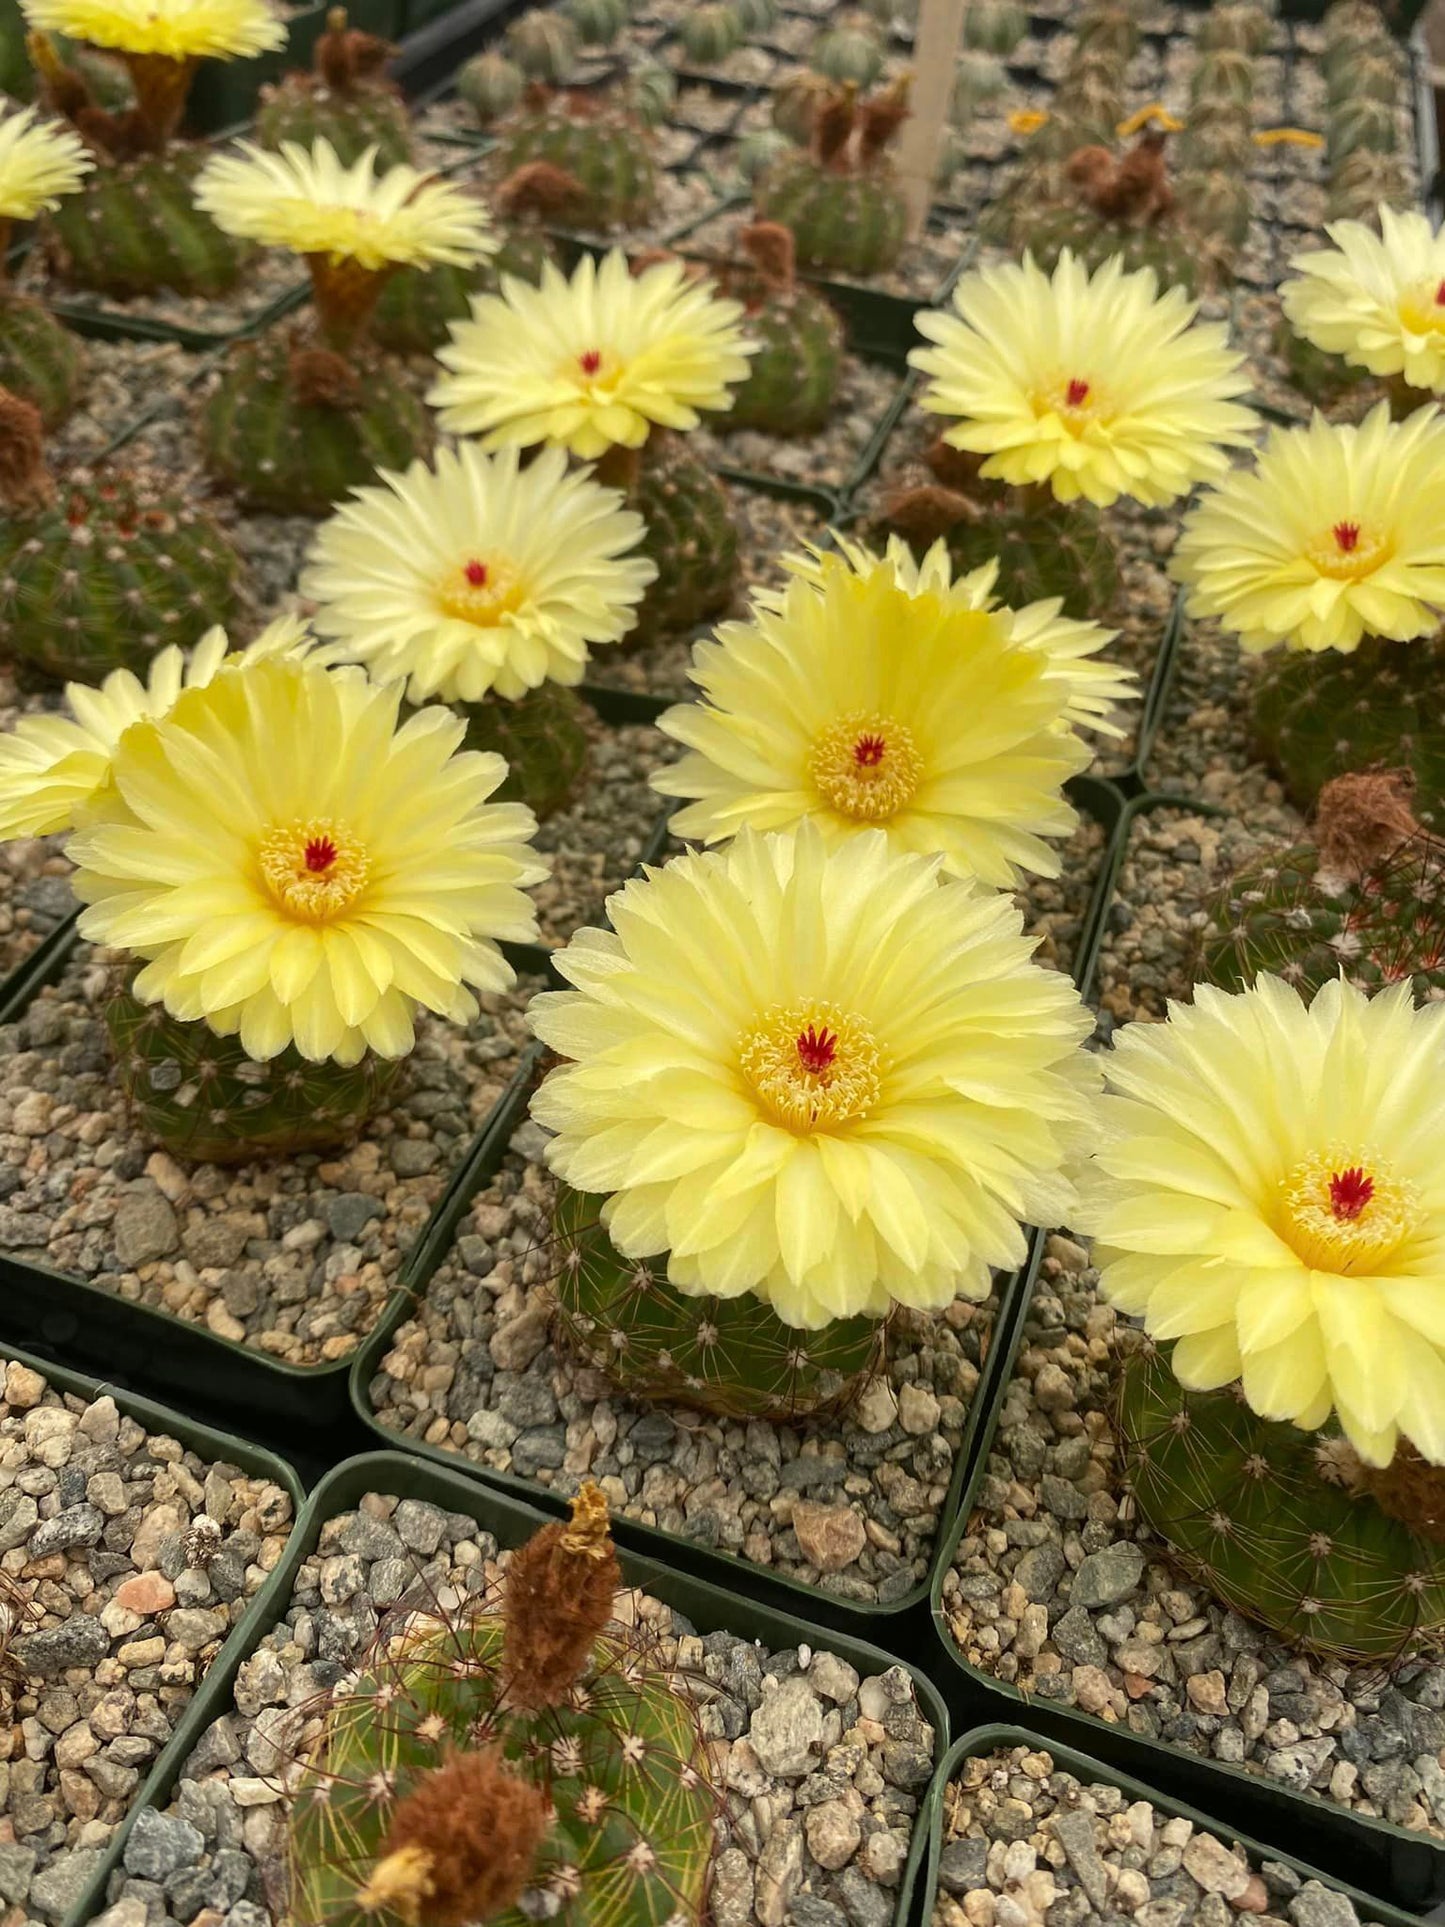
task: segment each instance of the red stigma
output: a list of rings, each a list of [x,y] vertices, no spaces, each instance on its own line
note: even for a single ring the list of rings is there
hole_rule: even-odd
[[[1090,392],[1090,382],[1077,378],[1069,380],[1066,392],[1066,404],[1071,407],[1078,407],[1086,401]]]
[[[600,368],[602,357],[599,350],[588,350],[578,356],[578,363],[584,374],[590,377],[596,374]]]
[[[1361,1167],[1352,1167],[1331,1176],[1329,1185],[1332,1214],[1337,1221],[1352,1222],[1359,1218],[1374,1195],[1374,1182]]]
[[[1360,527],[1357,522],[1343,521],[1334,525],[1332,532],[1337,545],[1342,552],[1349,553],[1354,551],[1358,543],[1360,535]]]
[[[488,583],[489,573],[487,566],[484,562],[474,559],[468,561],[465,566],[464,572],[466,579],[470,586],[477,588],[483,587]]]
[[[1445,306],[1445,279],[1442,279],[1437,286],[1434,298],[1435,305]]]
[[[332,839],[323,836],[310,840],[305,847],[304,858],[307,870],[313,873],[323,873],[333,864],[337,856],[337,849]]]
[[[873,734],[864,734],[858,739],[853,748],[853,759],[860,768],[876,768],[883,762],[886,749],[885,739],[881,735]]]
[[[796,1048],[801,1065],[806,1072],[813,1075],[820,1075],[831,1067],[835,1058],[838,1040],[837,1035],[826,1028],[810,1024],[796,1039]]]

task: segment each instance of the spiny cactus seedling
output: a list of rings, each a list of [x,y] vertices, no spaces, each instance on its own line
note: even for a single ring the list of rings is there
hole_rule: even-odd
[[[1254,59],[1242,50],[1230,49],[1209,53],[1197,62],[1190,79],[1190,117],[1209,111],[1231,112],[1242,117],[1249,114],[1254,94]]]
[[[489,127],[501,120],[519,104],[526,86],[526,79],[520,67],[504,55],[493,50],[482,53],[467,61],[458,71],[456,83],[458,96],[472,108],[482,126]]]
[[[953,126],[960,129],[967,128],[981,106],[1001,93],[1007,85],[1007,76],[1001,61],[994,55],[975,49],[964,49],[956,62],[954,86],[950,106],[950,119]]]
[[[556,206],[553,215],[560,225],[596,232],[644,220],[656,204],[657,176],[647,131],[622,99],[575,92],[552,94],[533,88],[518,111],[499,128],[496,161],[499,181],[516,183],[529,163],[545,163]],[[556,200],[563,186],[570,184],[566,201]],[[535,177],[527,190],[536,204]],[[503,212],[516,213],[503,196]]]
[[[752,131],[739,140],[733,153],[733,164],[744,182],[753,183],[791,152],[794,144],[778,128],[763,128]]]
[[[609,47],[617,38],[628,19],[628,0],[566,0],[565,11],[583,46]]]
[[[850,83],[861,90],[871,87],[882,73],[886,58],[885,49],[867,23],[859,21],[824,30],[815,41],[810,55],[812,69],[827,80],[838,85]]]
[[[467,706],[467,749],[499,753],[508,765],[507,777],[495,794],[497,800],[524,802],[540,820],[554,814],[572,800],[588,766],[589,740],[585,706],[573,691],[549,680],[514,701],[495,696]]]
[[[832,98],[833,90],[820,75],[804,70],[797,70],[780,81],[771,93],[770,112],[773,125],[795,145],[806,146],[812,138],[815,120],[821,105]]]
[[[764,1418],[786,1422],[847,1403],[878,1364],[884,1340],[884,1323],[863,1317],[836,1320],[818,1332],[807,1332],[785,1325],[765,1301],[751,1296],[729,1299],[689,1297],[668,1283],[665,1261],[633,1261],[618,1255],[600,1221],[598,1197],[561,1188],[556,1206],[554,1291],[561,1328],[573,1351],[638,1397],[674,1401],[733,1419]]]
[[[1087,53],[1109,61],[1121,77],[1138,48],[1139,28],[1133,7],[1122,0],[1092,0],[1080,10],[1075,25],[1074,62]]]
[[[144,475],[76,470],[57,486],[45,469],[39,411],[0,389],[0,631],[6,655],[59,678],[95,683],[122,666],[144,676],[152,655],[166,644],[190,645],[215,623],[227,621],[236,603],[241,562],[212,521],[189,501]]]
[[[1293,799],[1303,808],[1312,808],[1329,778],[1345,772],[1403,763],[1415,782],[1414,808],[1421,825],[1433,834],[1445,834],[1445,646],[1439,639],[1399,642],[1367,637],[1354,652],[1282,653],[1266,662],[1256,687],[1254,725],[1263,756],[1280,772]]]
[[[743,42],[743,27],[733,7],[722,0],[712,0],[712,3],[694,7],[684,15],[680,32],[682,50],[687,63],[695,67],[713,66],[725,61]]]
[[[161,1005],[142,1005],[125,985],[112,994],[104,1014],[120,1084],[139,1130],[170,1153],[191,1161],[230,1164],[328,1149],[353,1141],[393,1088],[402,1063],[368,1054],[355,1066],[306,1061],[293,1046],[263,1064],[250,1060],[237,1037],[222,1037],[201,1020],[183,1021],[170,1016]]]
[[[614,1590],[621,1584],[602,1493],[589,1482],[573,1502],[570,1522],[548,1524],[510,1557],[501,1597],[383,1627],[361,1670],[319,1705],[299,1709],[318,1730],[291,1789],[288,1829],[292,1921],[299,1927],[454,1927],[481,1920],[508,1927],[557,1916],[583,1927],[655,1927],[703,1918],[716,1804],[697,1714],[655,1652],[612,1620]]]
[[[1195,38],[1195,49],[1202,54],[1228,50],[1241,51],[1256,57],[1268,48],[1274,30],[1270,16],[1264,8],[1248,4],[1225,4],[1211,7],[1200,19]]]
[[[965,14],[963,28],[963,43],[965,47],[980,50],[1004,59],[1012,53],[1030,29],[1027,9],[1015,0],[973,0]]]
[[[782,159],[758,181],[754,198],[758,215],[791,229],[800,265],[864,278],[887,271],[899,259],[906,232],[906,207],[888,156],[888,146],[907,115],[907,81],[901,80],[865,101],[850,84],[819,99],[814,113],[809,150]]]
[[[326,29],[315,42],[312,73],[292,72],[277,86],[263,90],[256,117],[256,134],[261,145],[278,149],[284,141],[294,141],[309,149],[319,137],[328,140],[345,166],[352,163],[369,147],[377,147],[379,163],[385,167],[411,158],[410,122],[400,90],[386,78],[384,68],[395,49],[380,37],[348,26],[345,7],[337,6],[328,13]]]
[[[1117,1413],[1127,1476],[1143,1519],[1170,1544],[1181,1564],[1229,1607],[1316,1651],[1346,1659],[1386,1662],[1445,1627],[1445,1475],[1403,1445],[1384,1472],[1365,1466],[1344,1439],[1257,1416],[1232,1387],[1199,1394],[1181,1388],[1165,1354],[1146,1344],[1123,1363]]]
[[[636,119],[646,128],[655,129],[665,124],[670,117],[677,97],[677,80],[671,70],[656,62],[635,67],[629,78],[627,92],[628,103]]]
[[[193,185],[207,157],[204,150],[175,143],[194,63],[155,55],[133,56],[128,63],[135,88],[134,105],[117,113],[100,105],[86,76],[62,60],[54,44],[44,35],[32,34],[30,43],[46,105],[72,122],[96,154],[97,164],[76,193],[67,196],[41,227],[46,254],[62,278],[121,298],[166,287],[185,294],[216,296],[234,287],[252,253],[248,244],[222,232],[193,202]]]
[[[577,61],[578,35],[567,15],[538,8],[524,13],[508,27],[505,37],[506,53],[530,80],[559,86],[569,79]]]
[[[1392,48],[1363,52],[1355,62],[1340,72],[1330,91],[1328,104],[1331,111],[1352,97],[1395,103],[1400,98],[1403,81],[1398,58]]]
[[[1412,978],[1416,998],[1445,993],[1445,842],[1424,833],[1410,809],[1411,784],[1405,771],[1385,771],[1338,777],[1324,786],[1310,839],[1259,859],[1234,875],[1212,905],[1200,945],[1198,975],[1230,992],[1248,987],[1261,972],[1277,975],[1309,995],[1341,973],[1367,992]]]
[[[745,303],[748,334],[762,345],[750,360],[747,378],[734,392],[732,408],[717,419],[718,428],[757,428],[779,435],[807,434],[820,429],[834,403],[841,378],[845,336],[841,320],[826,300],[796,280],[794,242],[789,230],[775,223],[758,222],[740,232],[737,244],[747,264],[727,269],[722,278],[726,292]]]
[[[772,31],[778,23],[780,11],[778,0],[733,0],[734,7],[744,35],[750,37],[765,35]]]

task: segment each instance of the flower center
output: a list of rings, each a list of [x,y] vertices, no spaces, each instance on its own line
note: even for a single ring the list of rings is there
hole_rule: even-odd
[[[871,1032],[862,1020],[827,1002],[809,1001],[788,1006],[776,1005],[764,1012],[760,1022],[740,1039],[740,1066],[759,1098],[779,1123],[800,1134],[838,1127],[867,1114],[880,1098],[879,1052]]]
[[[808,774],[820,797],[839,814],[861,821],[875,821],[892,816],[913,799],[923,774],[922,760],[908,729],[887,716],[857,712],[838,719],[817,737],[808,757]]]
[[[471,557],[466,560],[458,571],[441,584],[438,596],[441,611],[449,617],[481,627],[494,627],[523,600],[523,587],[515,571],[504,561]]]
[[[1341,581],[1360,581],[1374,573],[1394,552],[1387,538],[1372,533],[1354,518],[1345,518],[1334,523],[1327,534],[1315,541],[1309,552],[1310,560],[1322,575]]]
[[[1409,332],[1417,334],[1445,334],[1445,279],[1418,284],[1400,295],[1399,312],[1401,323]]]
[[[1279,1231],[1304,1264],[1315,1270],[1346,1275],[1369,1273],[1388,1260],[1413,1229],[1419,1208],[1413,1188],[1396,1177],[1388,1164],[1372,1156],[1358,1157],[1333,1149],[1305,1157],[1286,1176],[1281,1185]]]
[[[615,354],[604,348],[590,348],[575,355],[568,366],[568,373],[573,381],[578,381],[587,393],[610,392],[623,368]]]
[[[1068,382],[1065,394],[1065,404],[1068,408],[1075,409],[1081,407],[1088,399],[1091,385],[1086,381],[1075,377]]]
[[[265,834],[260,845],[259,864],[263,880],[277,904],[299,921],[326,923],[346,909],[366,886],[370,868],[368,855],[358,841],[332,819],[314,819],[275,826]]]
[[[1035,395],[1035,413],[1040,418],[1052,415],[1058,418],[1069,431],[1075,434],[1081,433],[1092,423],[1100,420],[1104,413],[1102,397],[1097,384],[1087,377],[1061,375]]]

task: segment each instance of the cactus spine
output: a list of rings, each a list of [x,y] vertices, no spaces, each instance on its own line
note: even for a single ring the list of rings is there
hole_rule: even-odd
[[[757,215],[791,229],[800,265],[865,278],[888,270],[900,256],[906,232],[906,207],[888,159],[887,145],[907,115],[907,82],[898,82],[882,93],[860,102],[851,86],[819,96],[813,113],[810,150],[780,159],[755,185]]]
[[[358,1673],[315,1712],[321,1727],[292,1789],[289,1814],[290,1917],[301,1927],[445,1927],[486,1918],[501,1927],[519,1927],[562,1910],[576,1922],[636,1927],[703,1918],[716,1800],[696,1712],[648,1650],[611,1620],[613,1591],[621,1582],[600,1490],[587,1483],[573,1502],[571,1522],[548,1524],[510,1558],[500,1601],[473,1603],[443,1618],[417,1616],[378,1645]]]
[[[277,87],[264,90],[255,120],[260,144],[278,149],[284,141],[295,141],[310,150],[317,138],[328,140],[344,165],[351,165],[369,146],[378,148],[378,165],[384,169],[411,158],[410,122],[400,91],[383,75],[386,62],[396,49],[377,36],[348,26],[345,8],[337,6],[328,13],[326,31],[315,41],[313,72],[289,74]]]

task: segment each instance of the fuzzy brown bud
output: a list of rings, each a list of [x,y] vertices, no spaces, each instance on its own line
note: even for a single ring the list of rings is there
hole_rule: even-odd
[[[16,513],[42,506],[53,497],[53,485],[45,467],[42,420],[38,408],[0,387],[0,502]]]
[[[599,1487],[588,1481],[572,1502],[570,1522],[546,1525],[513,1554],[507,1572],[503,1604],[503,1659],[506,1691],[512,1702],[528,1710],[562,1703],[588,1663],[597,1639],[612,1618],[613,1597],[622,1579],[610,1535],[606,1501]]]
[[[786,292],[792,289],[795,279],[796,242],[792,231],[781,223],[770,221],[755,221],[738,234],[738,246],[768,287],[779,292]]]
[[[1431,1464],[1407,1441],[1401,1440],[1389,1465],[1382,1468],[1361,1464],[1360,1482],[1381,1511],[1407,1526],[1415,1535],[1434,1544],[1445,1545],[1445,1468]]]
[[[586,188],[574,175],[552,163],[540,160],[522,164],[502,181],[494,197],[498,212],[509,220],[530,217],[540,220],[567,220],[580,216],[587,206],[589,198]]]
[[[360,394],[358,378],[346,360],[339,354],[327,348],[303,345],[293,347],[289,360],[289,372],[292,389],[299,404],[341,410],[354,406]]]
[[[886,88],[862,103],[858,113],[860,162],[866,168],[877,163],[910,113],[910,78],[903,74]]]
[[[1318,799],[1313,835],[1319,853],[1321,870],[1353,885],[1407,842],[1424,834],[1411,809],[1415,778],[1407,768],[1397,768],[1342,775],[1323,785]]]
[[[937,484],[922,484],[895,492],[885,503],[884,518],[889,528],[911,543],[929,545],[961,522],[978,520],[979,510],[967,496]]]
[[[359,1908],[393,1911],[412,1927],[465,1927],[466,1923],[483,1921],[513,1906],[523,1891],[552,1817],[545,1793],[507,1770],[498,1752],[455,1753],[422,1778],[397,1805],[380,1861],[357,1898]]]
[[[336,5],[328,11],[325,32],[318,37],[313,52],[313,64],[316,75],[328,88],[343,93],[360,81],[377,76],[396,50],[394,45],[378,36],[349,26],[346,8]]]
[[[849,82],[833,93],[820,99],[813,117],[812,132],[812,151],[817,162],[840,172],[847,171],[847,149],[855,126],[857,89],[854,83]]]

